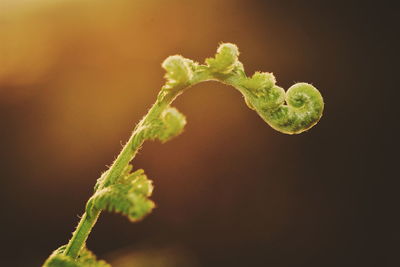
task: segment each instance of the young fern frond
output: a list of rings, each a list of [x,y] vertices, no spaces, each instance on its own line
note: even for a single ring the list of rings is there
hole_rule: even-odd
[[[259,116],[275,130],[288,134],[297,134],[309,129],[317,123],[322,115],[324,105],[322,97],[318,90],[310,84],[304,83],[298,83],[286,90],[276,85],[276,79],[272,73],[262,72],[256,72],[250,77],[246,76],[243,65],[238,59],[239,51],[236,45],[229,43],[223,43],[219,47],[214,58],[207,58],[205,66],[178,55],[170,56],[161,64],[165,71],[166,84],[161,88],[155,103],[141,121],[136,125],[130,138],[110,168],[98,179],[94,189],[94,193],[86,205],[86,211],[82,217],[69,243],[54,252],[45,262],[44,267],[99,267],[110,266],[102,261],[97,261],[93,254],[86,249],[85,242],[102,210],[117,212],[126,216],[132,221],[138,221],[151,212],[155,205],[149,198],[153,189],[152,181],[148,180],[143,170],[138,170],[132,173],[132,167],[129,163],[145,141],[158,139],[163,143],[178,135],[182,132],[186,122],[185,116],[171,106],[173,100],[186,89],[196,84],[206,81],[218,81],[231,86],[241,92],[248,107],[256,111]]]
[[[163,143],[164,143],[176,136],[180,134],[183,130],[186,124],[186,120],[185,116],[176,109],[172,107],[167,107],[161,114],[159,119],[153,121],[152,125],[148,129],[148,139],[157,139]]]
[[[239,51],[236,45],[230,43],[226,43],[221,45],[220,45],[215,56],[215,58],[207,58],[205,62],[207,63],[208,69],[211,73],[218,74],[228,74],[233,71],[235,67],[239,64],[238,58],[239,54]]]
[[[153,191],[152,181],[148,180],[142,169],[140,169],[132,173],[123,176],[114,184],[97,191],[94,194],[89,200],[87,204],[86,211],[89,216],[91,216],[98,210],[104,210],[121,213],[129,218],[129,220],[133,222],[141,219],[150,212],[155,207],[154,202],[148,199]]]

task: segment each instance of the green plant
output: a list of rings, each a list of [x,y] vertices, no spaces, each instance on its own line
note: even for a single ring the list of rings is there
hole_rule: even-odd
[[[100,176],[95,186],[93,195],[86,204],[86,209],[73,235],[68,244],[58,249],[46,260],[44,267],[67,267],[110,266],[103,261],[98,261],[94,255],[86,249],[85,243],[102,210],[118,212],[128,217],[132,221],[138,221],[151,212],[155,205],[149,198],[153,189],[152,182],[148,180],[143,170],[132,171],[131,161],[145,140],[152,140],[157,139],[164,143],[181,133],[186,123],[185,116],[176,109],[170,106],[174,99],[188,88],[201,82],[213,80],[232,86],[242,93],[248,107],[256,111],[262,119],[275,129],[286,134],[296,134],[307,130],[317,123],[322,115],[324,105],[322,97],[317,89],[308,83],[298,83],[289,88],[286,92],[275,84],[275,78],[272,73],[256,72],[252,77],[247,77],[242,64],[238,59],[239,52],[236,45],[229,43],[223,43],[219,47],[214,58],[207,58],[204,66],[178,55],[168,57],[161,65],[166,71],[166,82],[159,93],[156,101],[140,122],[136,125],[130,138],[110,168]]]

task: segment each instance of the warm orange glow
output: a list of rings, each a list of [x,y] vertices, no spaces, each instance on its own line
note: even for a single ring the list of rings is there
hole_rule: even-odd
[[[386,102],[390,97],[377,97],[377,92],[394,92],[397,87],[386,78],[388,72],[396,70],[397,66],[387,63],[396,49],[387,49],[392,39],[376,32],[394,30],[394,23],[383,25],[385,21],[378,15],[390,13],[379,9],[386,5],[353,4],[349,1],[329,3],[322,1],[192,0],[0,0],[0,178],[1,198],[2,250],[1,266],[40,266],[51,251],[68,240],[96,180],[116,156],[134,126],[151,105],[164,81],[161,63],[166,57],[178,53],[201,62],[212,55],[220,42],[233,42],[241,49],[240,57],[249,75],[258,70],[274,72],[278,85],[287,88],[295,82],[308,82],[317,86],[326,100],[326,111],[322,120],[312,131],[296,136],[283,135],[274,131],[246,106],[240,94],[232,88],[212,82],[197,85],[180,96],[174,104],[187,118],[188,123],[182,135],[166,144],[148,141],[133,162],[134,168],[143,168],[155,184],[154,197],[157,207],[144,221],[133,225],[121,216],[105,213],[89,238],[88,246],[100,256],[122,266],[131,260],[130,247],[135,258],[143,254],[165,252],[163,248],[174,248],[166,254],[193,252],[201,266],[344,266],[367,266],[388,258],[398,259],[394,246],[387,250],[396,228],[389,225],[393,221],[379,215],[389,202],[376,189],[375,183],[385,180],[383,172],[388,169],[387,155],[381,142],[396,140],[383,130],[375,130],[377,123],[390,126],[397,122],[377,113],[391,109]],[[377,103],[372,116],[367,116],[371,103]],[[381,156],[381,162],[369,157],[369,153]],[[366,170],[370,166],[376,166],[377,172]]]

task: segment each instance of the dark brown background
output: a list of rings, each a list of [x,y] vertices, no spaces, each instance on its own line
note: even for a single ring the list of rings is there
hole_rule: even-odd
[[[297,136],[284,135],[274,131],[245,105],[240,94],[231,88],[215,83],[198,84],[174,103],[187,117],[188,123],[184,134],[164,145],[149,141],[134,161],[135,168],[144,168],[155,184],[154,199],[158,208],[141,223],[132,224],[122,216],[104,213],[89,238],[88,247],[116,266],[325,266],[399,266],[399,244],[397,188],[393,183],[399,176],[390,170],[398,157],[389,150],[398,133],[391,128],[399,122],[390,116],[395,111],[390,101],[397,88],[393,82],[398,68],[393,51],[396,29],[395,8],[383,2],[353,1],[259,1],[253,0],[151,1],[20,1],[2,0],[0,4],[0,136],[1,266],[39,266],[52,250],[68,241],[98,176],[115,157],[134,125],[150,106],[163,82],[160,62],[169,55],[178,53],[201,62],[213,54],[219,42],[226,41],[238,44],[248,75],[257,70],[274,72],[280,85],[286,88],[298,81],[312,82],[324,96],[326,107],[322,121],[310,131]],[[132,263],[141,258],[148,260],[160,259],[161,263]]]

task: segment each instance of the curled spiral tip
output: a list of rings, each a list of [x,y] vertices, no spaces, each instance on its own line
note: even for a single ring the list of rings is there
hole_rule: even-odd
[[[317,123],[321,117],[324,107],[323,98],[317,89],[309,83],[298,83],[292,86],[287,91],[276,85],[274,74],[265,72],[257,72],[251,77],[247,77],[243,65],[238,59],[239,53],[238,47],[231,43],[222,43],[218,48],[215,57],[206,59],[206,64],[202,65],[178,55],[167,57],[161,66],[166,70],[166,84],[162,87],[155,103],[146,115],[135,128],[132,135],[110,168],[97,180],[94,193],[87,203],[85,213],[67,246],[63,246],[52,254],[45,263],[44,267],[110,267],[106,262],[97,260],[95,256],[85,248],[85,242],[101,211],[105,210],[123,214],[132,222],[141,220],[155,208],[155,203],[150,199],[153,189],[152,181],[148,179],[142,170],[132,171],[132,166],[127,164],[134,158],[144,141],[157,139],[164,143],[182,132],[186,123],[185,116],[176,109],[170,106],[177,96],[187,88],[201,82],[212,80],[221,82],[237,89],[243,94],[246,104],[260,115],[265,122],[278,131],[288,134],[297,134],[309,129]]]
[[[157,138],[163,143],[164,143],[175,137],[181,133],[182,133],[183,129],[186,124],[186,117],[175,108],[173,107],[168,107],[161,115],[160,122],[160,127],[157,133]]]
[[[274,107],[268,106],[268,102],[264,105],[257,101],[256,110],[263,119],[274,129],[283,133],[290,134],[298,134],[307,130],[314,126],[318,122],[322,115],[324,104],[323,99],[319,91],[313,86],[307,83],[297,83],[290,87],[285,94],[284,89],[276,90],[275,98],[279,100],[275,103],[281,102],[278,106]],[[276,86],[272,88],[280,88]],[[285,105],[283,99],[284,99],[286,103]]]
[[[234,57],[238,57],[240,52],[239,51],[238,47],[235,44],[231,43],[221,43],[218,48],[217,50],[217,54],[222,54],[224,53],[229,54]]]
[[[162,68],[166,70],[165,78],[167,79],[167,85],[173,87],[179,85],[185,85],[191,80],[193,76],[193,72],[192,67],[193,61],[185,58],[179,55],[173,55],[175,56],[170,56],[164,60],[162,64]]]
[[[175,108],[169,106],[155,119],[146,127],[145,126],[144,137],[147,139],[157,139],[164,143],[175,137],[183,132],[184,127],[186,124],[186,117]]]
[[[236,66],[239,62],[238,60],[239,52],[238,48],[235,44],[229,43],[222,43],[218,48],[215,57],[206,59],[206,62],[208,66],[210,71],[213,73],[224,74],[228,74],[232,72],[232,71]]]

